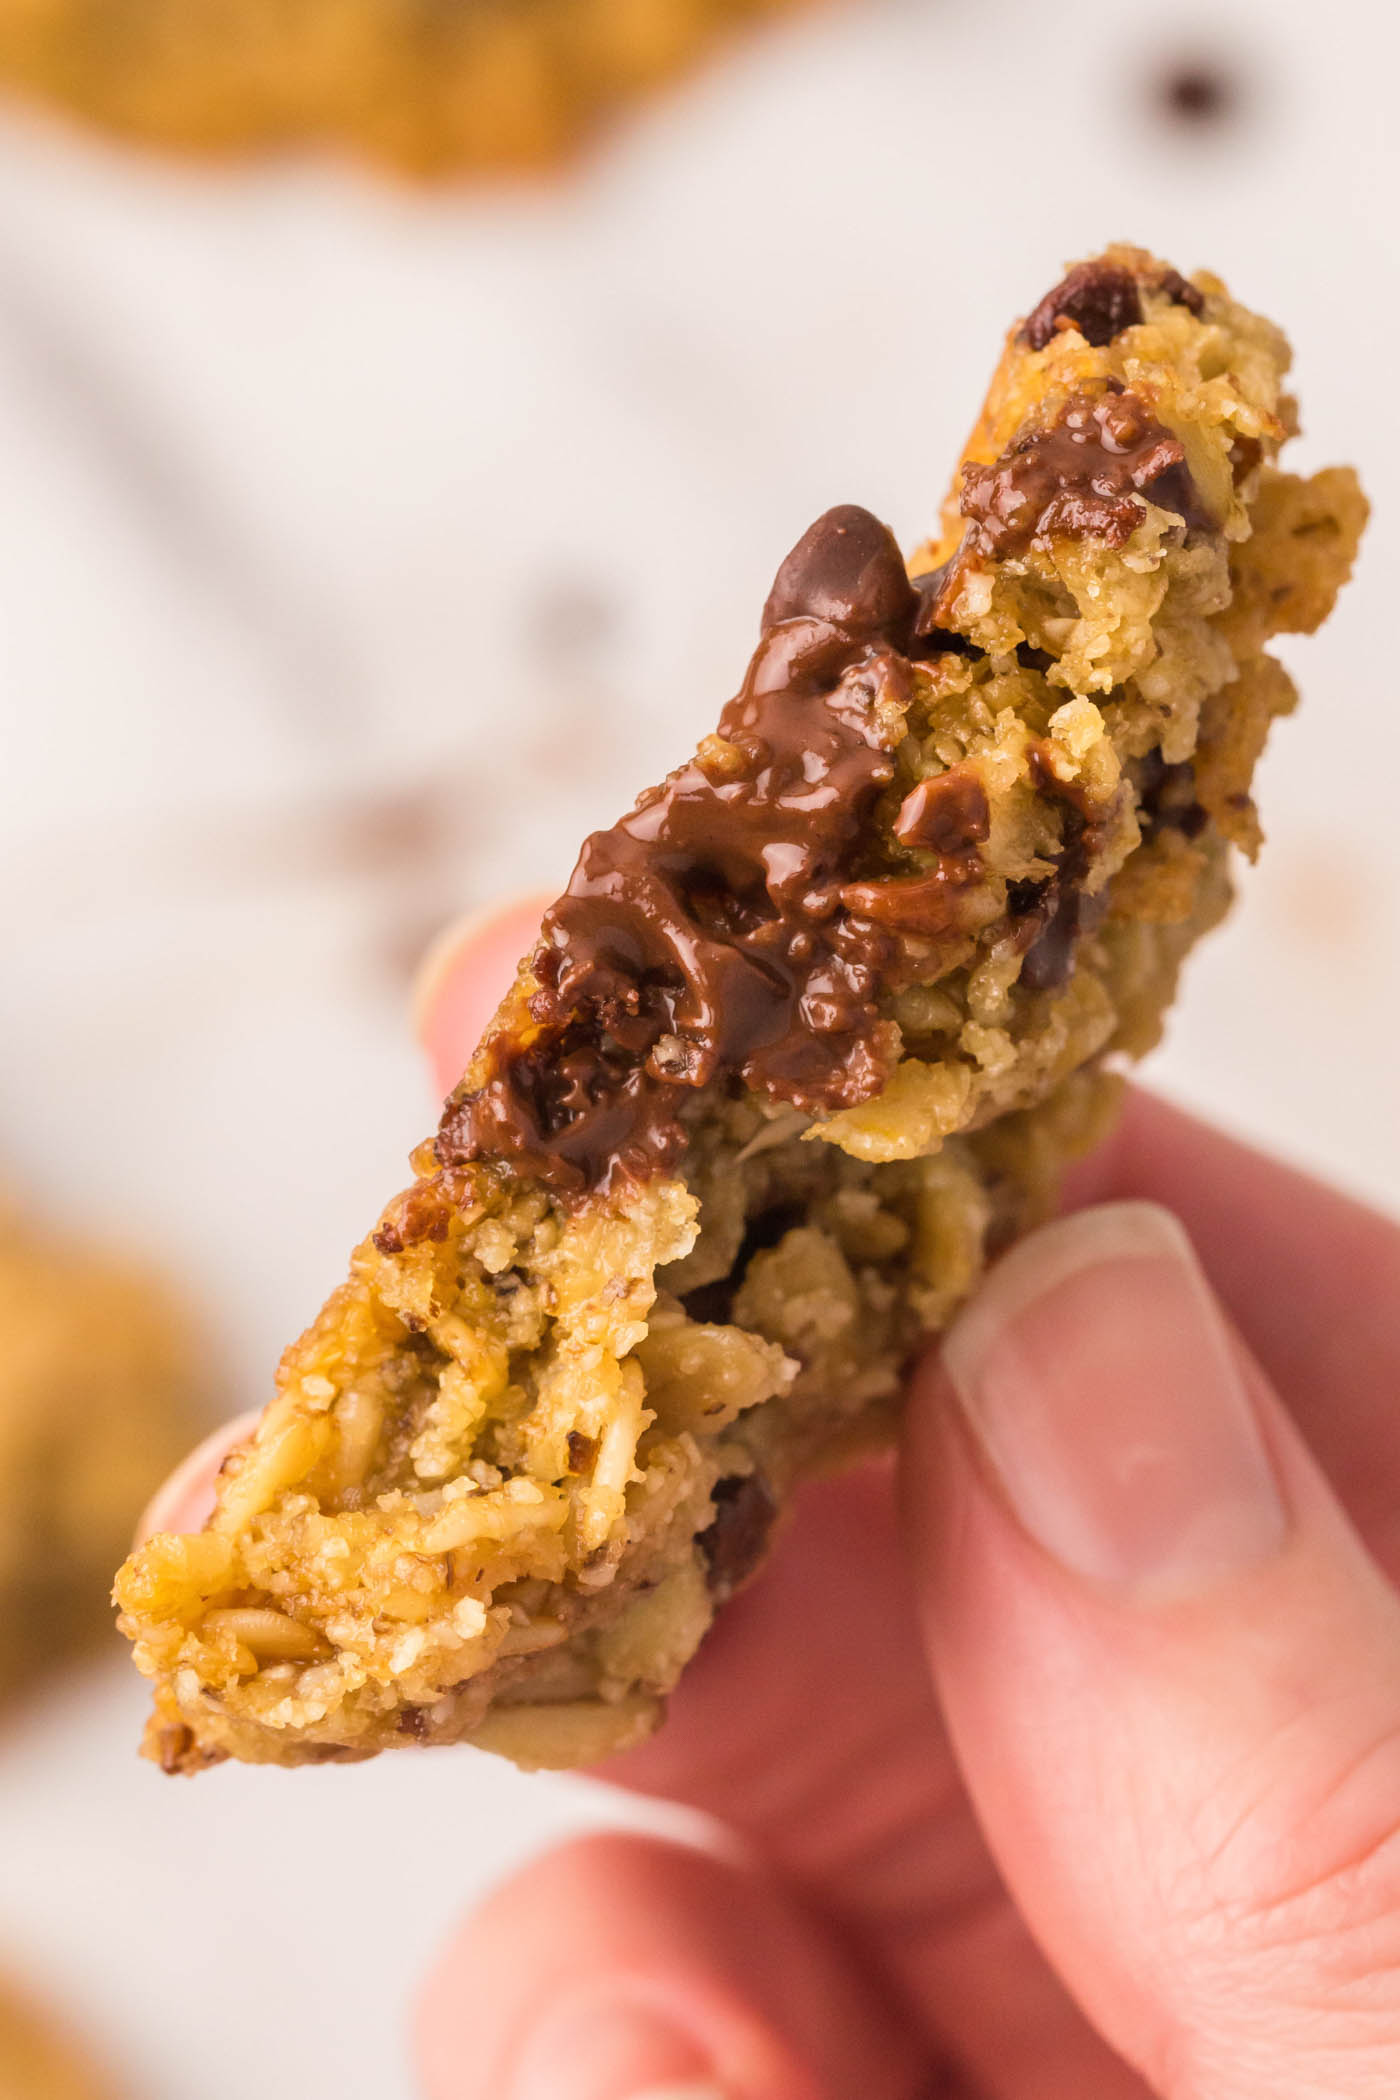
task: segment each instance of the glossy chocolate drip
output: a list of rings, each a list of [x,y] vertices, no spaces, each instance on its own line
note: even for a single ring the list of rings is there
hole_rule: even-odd
[[[499,1034],[444,1113],[435,1149],[443,1166],[494,1158],[571,1198],[673,1167],[686,1143],[683,1110],[699,1088],[724,1082],[817,1115],[860,1103],[881,1090],[899,1053],[898,1029],[880,1016],[884,996],[984,925],[1000,906],[978,855],[991,823],[984,787],[966,765],[910,789],[893,823],[895,871],[865,846],[873,803],[894,778],[894,749],[912,687],[912,661],[973,646],[939,626],[942,573],[910,581],[892,534],[868,512],[848,505],[828,512],[800,540],[776,576],[745,682],[693,759],[585,845],[565,895],[547,912],[534,956],[528,1021]],[[962,555],[1004,555],[1057,537],[1090,534],[1121,545],[1142,517],[1142,496],[1205,524],[1179,441],[1132,395],[1113,385],[1096,397],[1076,396],[1053,428],[1021,438],[996,464],[966,469],[961,506],[970,523]],[[1027,939],[1044,929],[1027,981],[1053,982],[1066,967],[1083,913],[1068,904],[1083,875],[1068,859],[1042,902],[1026,908]]]
[[[540,1036],[526,1048],[507,1044],[483,1087],[449,1107],[437,1140],[440,1159],[504,1157],[565,1191],[607,1185],[619,1171],[634,1178],[672,1163],[684,1142],[679,1112],[690,1091],[724,1077],[815,1114],[869,1099],[887,1079],[898,1044],[877,1003],[909,933],[932,939],[953,929],[969,877],[937,867],[929,877],[861,879],[855,855],[874,799],[894,776],[880,696],[907,700],[908,650],[920,605],[892,535],[866,511],[844,506],[819,519],[782,565],[765,609],[762,637],[742,689],[693,760],[644,797],[621,823],[588,839],[566,893],[546,916],[532,966],[538,985],[529,1005]]]
[[[1182,442],[1154,418],[1140,397],[1112,384],[1103,394],[1073,396],[1051,428],[1026,434],[994,464],[969,463],[964,470],[960,504],[973,550],[983,557],[1006,558],[1051,545],[1055,539],[1093,537],[1115,547],[1124,544],[1143,517],[1141,497],[1180,515],[1188,527],[1211,529],[1218,522],[1204,509],[1187,468]]]

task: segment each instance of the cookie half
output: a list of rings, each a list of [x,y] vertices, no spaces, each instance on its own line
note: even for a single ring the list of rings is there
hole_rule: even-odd
[[[1260,844],[1250,778],[1271,721],[1295,701],[1268,637],[1317,627],[1349,570],[1366,512],[1347,469],[1296,479],[1275,462],[1295,423],[1284,337],[1205,273],[1189,281],[1142,251],[1120,247],[1075,268],[1012,330],[934,538],[907,566],[885,526],[861,508],[829,511],[780,566],[744,683],[694,757],[591,839],[429,1143],[314,1326],[288,1353],[256,1436],[228,1462],[204,1533],[152,1539],[119,1575],[122,1623],[157,1691],[148,1752],[185,1772],[227,1756],[289,1764],[465,1738],[530,1765],[585,1765],[646,1735],[720,1604],[760,1563],[794,1482],[889,1434],[910,1354],[952,1315],[1002,1248],[1054,1209],[1061,1170],[1112,1118],[1116,1059],[1154,1044],[1184,955],[1227,906],[1231,854]]]

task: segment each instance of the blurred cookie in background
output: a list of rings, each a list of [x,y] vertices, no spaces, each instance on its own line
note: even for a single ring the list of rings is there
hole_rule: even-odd
[[[89,2057],[50,2014],[10,1984],[0,1981],[0,2093],[4,2100],[116,2100],[116,2088],[100,2075]]]
[[[115,133],[165,147],[214,154],[308,142],[339,142],[376,161],[419,176],[536,165],[555,158],[612,109],[686,68],[729,31],[746,21],[795,9],[804,0],[199,0],[0,0],[0,82],[35,91]]]
[[[0,1701],[54,1661],[98,1640],[111,1625],[110,1569],[128,1546],[134,1522],[155,1486],[198,1433],[198,1358],[188,1318],[172,1293],[149,1273],[33,1227],[15,1207],[0,1208]]]

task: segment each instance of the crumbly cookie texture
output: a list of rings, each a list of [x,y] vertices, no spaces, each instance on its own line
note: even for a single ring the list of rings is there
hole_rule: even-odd
[[[111,1624],[106,1606],[112,1563],[126,1548],[142,1504],[194,1434],[197,1351],[180,1310],[155,1280],[73,1243],[40,1234],[17,1212],[0,1212],[0,1699],[79,1645],[101,1638]]]
[[[427,0],[124,0],[23,0],[0,9],[0,81],[53,102],[112,133],[185,153],[224,154],[310,142],[337,143],[406,174],[431,177],[552,162],[611,110],[685,70],[744,23],[794,8],[801,0]]]
[[[200,1536],[154,1538],[120,1572],[121,1622],[157,1695],[146,1749],[173,1771],[233,1756],[289,1764],[465,1738],[530,1765],[585,1765],[645,1736],[722,1600],[757,1566],[792,1483],[889,1433],[909,1352],[947,1320],[1000,1249],[1054,1207],[1061,1168],[1107,1126],[1117,1086],[1106,1061],[1153,1045],[1184,954],[1226,908],[1230,849],[1258,849],[1250,776],[1271,721],[1295,700],[1268,636],[1317,626],[1349,570],[1366,512],[1349,470],[1297,480],[1274,463],[1295,422],[1284,337],[1204,273],[1189,282],[1141,251],[1121,247],[1078,267],[1011,334],[935,539],[906,568],[885,527],[855,507],[828,513],[782,564],[744,686],[692,760],[591,840],[402,1194],[355,1255],[350,1278],[282,1362],[276,1399],[222,1476],[215,1515]]]
[[[74,2041],[26,1996],[0,1982],[0,2092],[6,2100],[114,2100],[113,2089]]]

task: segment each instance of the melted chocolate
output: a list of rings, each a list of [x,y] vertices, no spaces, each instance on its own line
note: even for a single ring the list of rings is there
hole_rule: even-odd
[[[723,1082],[820,1115],[870,1099],[885,1084],[899,1053],[898,1031],[880,1016],[880,1000],[949,941],[959,944],[986,919],[979,851],[991,822],[984,788],[966,765],[910,790],[893,826],[898,845],[927,857],[904,874],[862,863],[861,846],[874,803],[894,777],[893,738],[912,687],[910,660],[970,644],[937,626],[942,571],[911,583],[893,536],[870,512],[844,505],[816,521],[778,570],[745,682],[697,753],[615,825],[588,838],[566,892],[543,918],[527,1021],[487,1045],[468,1090],[448,1101],[435,1145],[442,1166],[493,1158],[572,1198],[671,1168],[686,1145],[684,1109],[700,1087]],[[995,465],[967,467],[961,496],[970,553],[1004,554],[1079,533],[1122,544],[1140,518],[1143,494],[1194,524],[1206,524],[1178,442],[1135,396],[1111,385],[1102,395],[1074,397],[1052,429],[1024,436]],[[1029,982],[1053,982],[1067,966],[1083,913],[1070,903],[1083,872],[1070,851],[1050,885],[1023,907]],[[380,1228],[385,1251],[420,1220]]]
[[[1031,991],[1061,988],[1073,974],[1079,936],[1102,922],[1107,900],[1101,897],[1088,898],[1074,880],[1062,876],[1055,883],[1053,904],[1041,930],[1024,955],[1019,982]]]
[[[567,891],[546,916],[533,962],[535,1041],[502,1044],[483,1086],[448,1106],[436,1146],[442,1163],[496,1155],[566,1192],[607,1186],[618,1172],[635,1179],[672,1163],[685,1142],[680,1109],[693,1090],[723,1077],[815,1114],[854,1104],[880,1091],[897,1053],[897,1036],[877,1008],[909,936],[933,940],[957,931],[977,869],[964,858],[918,876],[859,879],[854,857],[873,802],[895,773],[878,704],[882,693],[907,696],[907,651],[921,605],[891,534],[865,510],[843,506],[820,519],[783,563],[764,611],[763,634],[743,687],[695,758],[646,795],[619,824],[588,839]]]
[[[1196,798],[1194,765],[1189,760],[1167,765],[1159,750],[1153,750],[1141,761],[1139,795],[1139,819],[1144,838],[1153,839],[1164,829],[1175,829],[1189,840],[1198,837],[1209,822],[1208,813]]]
[[[982,782],[968,766],[958,766],[937,777],[919,782],[905,797],[893,826],[896,839],[907,846],[949,855],[965,855],[990,836],[990,809]]]
[[[972,656],[980,654],[976,644],[956,631],[939,625],[939,599],[955,565],[952,558],[936,569],[910,579],[918,598],[918,606],[911,629],[910,654],[917,657],[945,654]]]
[[[1033,547],[1046,548],[1057,538],[1095,537],[1114,547],[1123,545],[1142,518],[1141,496],[1181,516],[1188,527],[1211,529],[1217,523],[1202,504],[1186,466],[1182,442],[1153,418],[1145,403],[1134,394],[1112,384],[1103,394],[1072,396],[1057,422],[1045,431],[1027,433],[993,465],[970,463],[964,468],[960,504],[974,551],[986,557],[1017,557]]]
[[[1056,874],[1020,907],[1031,912],[1031,937],[1023,958],[1019,982],[1029,991],[1058,989],[1070,980],[1076,963],[1079,937],[1101,925],[1109,903],[1105,891],[1090,897],[1083,885],[1097,853],[1104,828],[1113,820],[1116,803],[1105,809],[1094,804],[1077,781],[1062,781],[1051,763],[1049,748],[1039,741],[1029,751],[1029,772],[1037,790],[1066,804]],[[1009,892],[1008,903],[1017,909]]]

